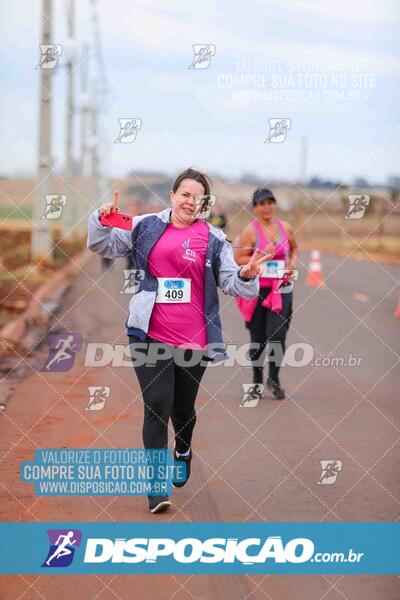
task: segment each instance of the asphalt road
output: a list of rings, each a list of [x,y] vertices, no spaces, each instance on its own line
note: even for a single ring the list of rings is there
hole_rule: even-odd
[[[309,365],[283,367],[282,380],[288,396],[282,403],[266,395],[254,408],[240,407],[243,383],[251,383],[251,369],[237,364],[209,368],[202,382],[197,403],[198,417],[194,440],[193,474],[187,487],[173,493],[173,510],[157,517],[148,514],[145,499],[138,497],[34,497],[32,485],[19,482],[19,461],[32,459],[36,447],[141,447],[142,400],[132,367],[87,368],[83,366],[88,342],[127,343],[124,325],[129,296],[121,293],[123,263],[117,262],[111,270],[102,274],[98,257],[94,257],[67,295],[53,331],[79,332],[83,337],[83,347],[70,371],[63,373],[45,373],[38,371],[18,384],[0,421],[1,476],[0,519],[22,521],[152,521],[156,519],[173,521],[390,521],[399,519],[400,490],[398,453],[400,414],[399,401],[399,337],[400,319],[393,316],[400,295],[398,267],[326,255],[321,257],[326,285],[320,288],[306,286],[308,255],[302,254],[299,280],[294,289],[294,314],[287,344],[308,344],[313,356]],[[209,599],[332,600],[341,598],[370,600],[399,598],[399,579],[394,576],[266,576],[135,576],[135,599]],[[91,598],[132,598],[132,578],[128,576],[2,576],[0,583],[1,597],[7,600],[22,597],[52,599],[62,594],[77,600]],[[226,342],[242,344],[249,340],[233,299],[221,295],[221,310]],[[88,400],[88,386],[110,385],[111,392],[103,411],[85,411]],[[342,466],[334,485],[319,485],[322,460],[341,461]],[[348,361],[350,354],[359,362],[358,366],[316,366],[317,359]],[[46,340],[28,361],[40,368],[46,360],[48,347]]]

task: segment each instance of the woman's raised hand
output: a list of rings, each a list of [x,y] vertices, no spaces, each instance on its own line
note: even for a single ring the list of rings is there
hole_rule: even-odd
[[[272,244],[268,246],[263,250],[256,248],[248,263],[242,266],[240,272],[240,276],[246,278],[252,278],[258,275],[262,274],[263,267],[263,263],[273,258],[275,250]]]
[[[115,190],[114,194],[114,198],[112,202],[106,203],[100,206],[100,213],[106,216],[110,215],[111,212],[117,212],[119,211],[118,202],[119,192]]]

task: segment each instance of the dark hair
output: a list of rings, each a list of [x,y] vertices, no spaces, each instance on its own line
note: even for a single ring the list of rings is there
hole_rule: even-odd
[[[266,188],[259,188],[253,193],[252,202],[253,208],[259,202],[263,200],[269,199],[276,203],[276,199],[274,195],[270,189]]]
[[[207,176],[201,172],[192,168],[188,168],[179,175],[176,179],[173,185],[173,191],[175,194],[184,179],[189,179],[194,180],[198,182],[203,186],[205,195],[210,195],[210,182]]]

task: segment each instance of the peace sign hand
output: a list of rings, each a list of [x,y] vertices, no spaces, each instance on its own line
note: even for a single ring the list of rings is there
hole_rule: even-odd
[[[274,255],[275,251],[272,245],[268,245],[264,251],[258,248],[255,250],[248,263],[242,266],[240,272],[240,276],[244,278],[253,278],[258,275],[261,275],[263,269],[262,264],[267,261],[272,259]]]
[[[106,216],[108,216],[113,212],[119,212],[118,201],[119,192],[115,190],[114,194],[114,198],[112,202],[106,203],[100,206],[100,213]]]

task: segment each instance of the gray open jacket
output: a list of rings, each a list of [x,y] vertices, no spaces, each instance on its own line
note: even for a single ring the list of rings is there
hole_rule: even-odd
[[[158,287],[158,280],[147,271],[148,255],[168,225],[171,209],[167,208],[161,212],[133,217],[132,231],[123,230],[100,225],[98,209],[90,214],[87,245],[89,249],[103,257],[111,259],[131,255],[132,267],[143,271],[144,275],[138,290],[129,302],[129,313],[126,323],[128,335],[134,335],[144,341],[146,337]],[[225,345],[222,340],[222,332],[219,312],[218,285],[225,294],[247,298],[257,297],[259,290],[259,277],[246,281],[239,278],[239,268],[234,259],[232,249],[221,230],[208,224],[210,230],[207,249],[204,288],[205,304],[204,309],[207,337],[207,354],[213,363],[227,358]]]

